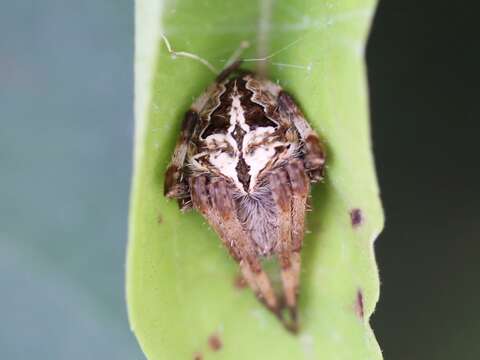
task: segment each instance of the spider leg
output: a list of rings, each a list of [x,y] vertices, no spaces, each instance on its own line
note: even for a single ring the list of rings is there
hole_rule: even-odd
[[[179,137],[170,163],[165,174],[164,191],[164,195],[170,198],[181,199],[189,196],[188,191],[188,185],[184,179],[183,168],[188,149],[189,141],[199,120],[198,112],[191,110],[186,113],[183,121],[180,135]]]
[[[290,260],[285,269],[287,280],[290,277],[294,283],[292,286],[294,290],[294,306],[289,307],[295,311],[293,318],[296,319],[296,309],[298,286],[300,280],[301,260],[300,252],[303,244],[305,229],[305,217],[307,205],[307,201],[310,188],[310,182],[302,161],[298,160],[292,162],[287,165],[286,169],[288,173],[292,190],[292,211],[291,216],[292,230],[291,228],[292,244],[291,251],[289,252]],[[287,297],[287,304],[289,299]]]
[[[258,299],[262,301],[268,309],[272,311],[277,317],[280,317],[280,309],[278,301],[268,276],[262,268],[259,260],[255,257],[249,257],[251,258],[241,260],[239,264],[242,274],[249,285],[255,293]]]
[[[303,114],[289,94],[284,91],[281,91],[278,96],[278,110],[281,117],[289,119],[291,123],[293,123],[305,145],[305,167],[312,181],[315,182],[323,179],[324,175],[324,168],[326,157],[326,151],[317,134],[308,123]]]
[[[306,174],[303,162],[300,159],[293,161],[287,165],[286,169],[289,175],[290,182],[292,189],[292,250],[296,252],[300,251],[302,247],[305,229],[305,217],[307,206],[307,201],[310,188],[309,178]]]
[[[237,49],[233,53],[230,58],[226,61],[224,69],[217,76],[216,81],[220,83],[227,79],[229,75],[238,70],[238,69],[242,63],[242,61],[240,57],[244,50],[250,46],[250,43],[247,41],[242,41]]]
[[[191,184],[193,205],[198,209],[218,234],[231,255],[239,264],[243,275],[250,287],[272,312],[278,315],[279,305],[270,281],[263,269],[256,255],[254,247],[250,243],[248,237],[243,228],[241,223],[236,215],[235,203],[227,182],[221,178],[215,178],[209,179],[205,174],[191,179]]]
[[[229,76],[231,74],[237,70],[240,66],[242,62],[241,60],[236,60],[230,64],[224,69],[223,69],[219,75],[217,75],[216,81],[220,83],[227,79]]]
[[[211,99],[218,99],[218,94],[224,91],[224,86],[217,83],[214,83],[206,89],[204,93],[195,100],[190,109],[185,115],[182,125],[180,134],[170,163],[165,174],[164,191],[165,196],[179,200],[179,204],[182,209],[186,208],[185,204],[189,201],[190,196],[189,191],[189,185],[183,170],[189,149],[190,140],[197,130],[200,122],[201,113],[206,109],[217,106],[217,104],[211,102]]]
[[[281,275],[285,300],[291,316],[291,324],[285,324],[292,331],[297,331],[297,299],[301,266],[301,260],[300,251],[302,246],[305,221],[305,212],[306,204],[309,188],[309,180],[305,172],[301,159],[295,159],[273,172],[270,176],[270,183],[272,191],[272,195],[277,207],[279,223],[279,243],[276,251],[281,269]]]

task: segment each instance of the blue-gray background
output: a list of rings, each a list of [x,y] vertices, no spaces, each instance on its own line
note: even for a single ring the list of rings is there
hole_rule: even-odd
[[[144,359],[130,332],[125,311],[123,281],[127,232],[127,214],[132,152],[132,129],[133,0],[74,1],[54,0],[22,1],[1,1],[0,20],[0,162],[0,285],[0,359]]]
[[[123,283],[133,124],[132,116],[133,0],[91,0],[77,1],[55,0],[0,0],[0,340],[0,359],[80,359],[144,359],[129,329],[125,312]],[[479,5],[457,6],[449,0],[410,2],[380,1],[367,56],[371,89],[373,129],[378,171],[387,215],[387,226],[376,247],[382,278],[382,297],[372,322],[386,358],[394,360],[449,359],[480,359],[480,317],[478,209],[479,197],[478,135],[480,131],[477,19]]]

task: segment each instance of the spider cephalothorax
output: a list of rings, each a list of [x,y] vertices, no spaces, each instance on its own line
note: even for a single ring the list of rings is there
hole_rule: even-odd
[[[183,210],[193,207],[203,215],[218,234],[232,256],[237,261],[248,284],[272,311],[280,315],[282,303],[286,303],[293,316],[292,328],[296,327],[297,292],[300,272],[300,253],[304,234],[305,214],[310,183],[322,179],[325,161],[325,151],[318,138],[291,97],[279,86],[252,73],[238,70],[239,63],[235,63],[220,74],[215,82],[194,103],[185,116],[180,137],[171,162],[166,172],[165,185],[165,196],[178,199]],[[261,258],[277,255],[281,267],[284,301],[279,301],[268,277],[261,267]]]

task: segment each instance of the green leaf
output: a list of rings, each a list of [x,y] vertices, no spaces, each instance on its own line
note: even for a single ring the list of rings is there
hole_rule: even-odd
[[[381,352],[368,323],[379,295],[379,282],[372,244],[383,227],[383,216],[374,169],[368,122],[368,99],[364,58],[365,43],[375,5],[375,0],[280,0],[274,1],[234,0],[136,0],[135,108],[136,126],[134,168],[127,267],[127,299],[131,325],[148,359],[192,359],[199,353],[206,359],[316,359],[331,360],[381,359]],[[234,285],[238,267],[222,247],[218,238],[198,213],[181,214],[176,203],[163,197],[163,177],[178,135],[183,115],[193,101],[214,79],[214,75],[203,65],[191,59],[171,57],[160,37],[161,32],[167,36],[175,50],[198,54],[220,69],[242,40],[249,40],[253,45],[244,56],[255,57],[255,49],[259,44],[268,44],[268,53],[273,54],[268,63],[269,78],[278,82],[296,98],[311,123],[328,145],[328,165],[326,182],[314,186],[312,198],[313,211],[308,214],[309,235],[305,236],[299,310],[302,331],[296,336],[286,331],[275,317],[260,304],[249,289],[238,289]],[[354,209],[360,209],[363,220],[359,226],[352,226],[350,213]],[[217,336],[223,346],[215,352],[208,340],[211,335]]]

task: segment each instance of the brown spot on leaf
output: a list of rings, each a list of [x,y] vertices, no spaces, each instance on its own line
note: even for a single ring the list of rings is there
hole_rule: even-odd
[[[356,300],[355,305],[355,309],[357,316],[361,318],[362,320],[364,317],[364,311],[363,294],[361,290],[359,289],[357,292]]]
[[[203,360],[203,356],[202,353],[197,352],[197,353],[194,354],[193,359],[194,360]]]
[[[158,224],[162,224],[163,222],[163,218],[161,214],[160,213],[157,217],[157,222]]]
[[[217,335],[219,334],[212,334],[208,339],[208,344],[212,351],[219,351],[222,347],[222,343],[220,337]]]
[[[234,280],[234,287],[237,289],[242,289],[246,288],[247,284],[246,281],[242,275],[237,275]]]
[[[351,225],[355,228],[359,226],[363,223],[363,215],[361,210],[357,208],[355,208],[350,211]]]

